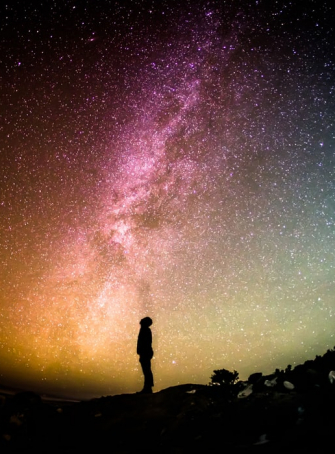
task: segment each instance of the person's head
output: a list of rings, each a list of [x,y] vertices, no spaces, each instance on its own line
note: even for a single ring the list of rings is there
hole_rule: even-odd
[[[142,319],[141,318],[140,325],[143,327],[148,327],[152,325],[152,323],[153,323],[151,318],[150,317],[146,317]]]

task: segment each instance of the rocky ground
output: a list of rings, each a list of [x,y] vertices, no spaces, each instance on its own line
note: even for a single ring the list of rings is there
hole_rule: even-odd
[[[188,384],[172,387],[150,395],[134,394],[111,396],[78,403],[45,403],[38,395],[29,392],[19,393],[13,396],[2,396],[0,403],[0,452],[41,453],[107,452],[116,454],[145,453],[173,453],[178,454],[198,452],[206,453],[255,452],[283,453],[292,452],[327,452],[334,443],[333,436],[335,424],[335,386],[325,369],[310,368],[314,363],[296,371],[280,371],[266,378],[261,374],[252,374],[247,382],[229,386],[212,386]]]

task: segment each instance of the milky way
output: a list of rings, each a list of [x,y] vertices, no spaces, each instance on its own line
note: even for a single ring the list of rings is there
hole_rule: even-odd
[[[213,369],[237,369],[242,379],[257,371],[268,372],[315,357],[335,345],[334,333],[335,202],[334,9],[329,2],[264,2],[170,1],[69,2],[25,5],[13,2],[1,7],[1,53],[2,67],[1,112],[1,235],[0,358],[2,382],[23,384],[41,390],[81,397],[139,390],[142,379],[135,348],[141,317],[150,316],[153,320],[155,390],[185,382],[208,383]]]

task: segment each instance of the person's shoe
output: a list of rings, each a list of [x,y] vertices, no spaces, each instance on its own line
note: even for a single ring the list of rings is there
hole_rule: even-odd
[[[140,394],[150,394],[152,393],[152,389],[150,388],[143,388],[142,390],[137,393]]]

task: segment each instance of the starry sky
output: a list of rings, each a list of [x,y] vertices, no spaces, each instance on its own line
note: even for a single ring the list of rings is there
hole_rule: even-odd
[[[335,345],[335,94],[335,8],[330,1],[135,0],[131,1],[45,0],[25,2],[12,0],[0,5],[0,211],[0,383],[23,385],[39,391],[82,398],[139,391],[143,383],[136,347],[140,318],[152,317],[155,391],[182,383],[209,383],[213,369],[237,370],[243,380],[254,372],[268,373],[312,359]]]

